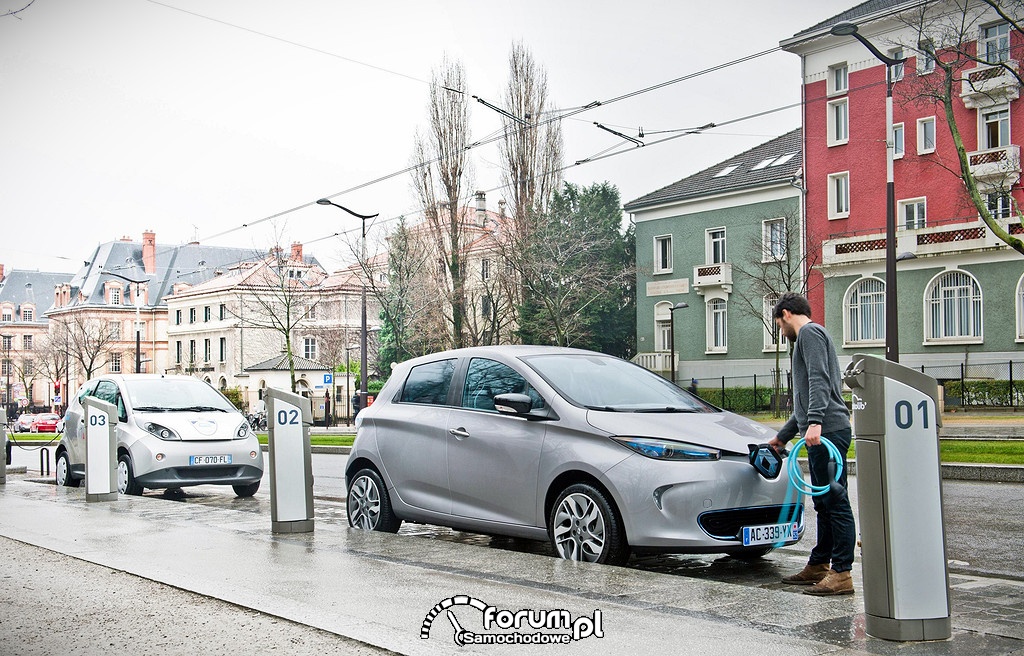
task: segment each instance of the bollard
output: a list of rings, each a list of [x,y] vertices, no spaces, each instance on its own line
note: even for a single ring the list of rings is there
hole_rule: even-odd
[[[49,449],[45,447],[40,447],[40,476],[50,476],[50,468]],[[44,463],[45,465],[45,474],[44,471]]]
[[[285,391],[271,388],[267,390],[266,399],[269,417],[269,465],[270,469],[272,533],[291,533],[314,532],[313,496],[313,484],[309,430],[312,424],[311,399]]]
[[[82,402],[85,408],[86,461],[85,471],[86,502],[114,501],[118,499],[117,480],[116,434],[117,416],[116,407],[112,404],[94,397],[85,397]]]

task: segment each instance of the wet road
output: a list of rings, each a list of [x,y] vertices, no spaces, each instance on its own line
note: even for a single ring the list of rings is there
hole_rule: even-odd
[[[1020,513],[1020,501],[1024,493],[1024,486],[1013,484],[960,481],[943,481],[943,491],[946,520],[947,552],[951,572],[1024,580],[1024,552],[1019,548],[1020,536],[1024,534],[1024,513]],[[718,555],[633,557],[630,567],[676,575],[728,580],[733,580],[739,571],[780,565],[781,560],[805,556],[814,544],[814,513],[809,509],[804,517],[809,532],[799,544],[778,551],[760,563],[751,564]],[[312,454],[316,522],[346,524],[344,467],[347,455]],[[260,490],[253,500],[237,499],[229,487],[205,486],[186,488],[181,495],[166,495],[161,491],[147,491],[145,495],[165,498],[169,501],[207,504],[265,514],[269,525],[270,503],[269,477],[265,476]],[[399,533],[435,540],[445,540],[494,548],[551,555],[553,551],[547,543],[496,537],[457,531],[441,527],[406,523]],[[39,474],[39,452],[14,449],[14,464],[28,466],[30,478]],[[851,498],[857,510],[856,477],[851,478]]]

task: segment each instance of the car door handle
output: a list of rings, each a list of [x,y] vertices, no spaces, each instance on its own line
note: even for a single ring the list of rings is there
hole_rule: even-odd
[[[464,439],[469,437],[469,432],[464,429],[465,428],[458,428],[449,429],[449,433],[454,436],[458,439]]]

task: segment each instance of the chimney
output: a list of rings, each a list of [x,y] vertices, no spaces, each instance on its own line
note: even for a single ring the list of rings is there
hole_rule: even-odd
[[[143,239],[142,258],[145,272],[148,274],[156,274],[156,259],[155,232],[148,230],[143,233]]]
[[[301,243],[297,242],[293,242],[291,246],[291,259],[294,261],[303,262],[303,247]]]
[[[476,221],[478,226],[483,227],[486,225],[487,213],[486,191],[477,191],[475,195],[475,199]]]

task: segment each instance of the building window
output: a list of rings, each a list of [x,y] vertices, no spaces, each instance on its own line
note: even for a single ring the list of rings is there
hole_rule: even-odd
[[[317,311],[318,303],[315,303],[307,307],[306,318],[314,321],[317,317]]]
[[[885,282],[876,278],[869,278],[855,282],[848,290],[844,306],[846,321],[846,343],[885,341]]]
[[[654,261],[655,259],[654,273],[657,274],[671,273],[673,269],[672,250],[672,238],[670,234],[663,236],[659,236],[654,238]]]
[[[0,313],[0,321],[5,322],[13,322],[13,309],[9,307],[4,307]]]
[[[980,144],[982,149],[990,149],[1004,147],[1010,144],[1009,125],[1009,112],[1007,108],[981,112],[981,127]]]
[[[726,229],[723,227],[706,230],[706,263],[711,264],[723,263],[727,262],[726,239]]]
[[[773,352],[777,350],[786,351],[788,347],[787,339],[782,335],[773,317],[774,306],[779,302],[779,294],[769,294],[764,297],[762,321],[764,329],[763,335],[764,339],[764,351],[769,351]]]
[[[175,324],[177,325],[181,325],[182,321],[182,310],[178,308],[175,312]]]
[[[903,157],[905,152],[905,136],[904,125],[903,123],[893,124],[893,136],[894,158],[898,159]]]
[[[488,295],[484,295],[481,299],[481,317],[486,320],[490,319],[492,312],[492,298]]]
[[[892,81],[895,82],[903,79],[904,75],[904,62],[901,62],[892,67]],[[895,60],[904,59],[903,48],[897,48],[889,51],[888,56]]]
[[[924,154],[934,152],[936,147],[935,116],[917,120],[917,128],[918,154]]]
[[[33,350],[33,335],[23,335],[23,344],[22,349],[28,351]]]
[[[902,218],[904,229],[914,229],[926,227],[926,199],[920,198],[898,202],[899,216]]]
[[[208,339],[204,339],[204,357],[203,361],[208,364],[211,360],[211,340],[207,338]]]
[[[34,309],[30,307],[22,307],[22,320],[25,322],[34,322]]]
[[[2,338],[2,348],[5,352],[13,349],[13,336],[9,335],[4,335]]]
[[[317,360],[317,343],[316,339],[307,337],[308,338],[304,338],[304,358],[311,360]]]
[[[24,376],[28,377],[34,375],[35,371],[34,362],[31,360],[23,360],[22,367]]]
[[[122,358],[120,353],[111,353],[109,363],[109,373],[121,373],[122,369]]]
[[[1024,341],[1024,274],[1018,282],[1016,293],[1016,337],[1017,341]]]
[[[845,218],[849,216],[850,208],[849,172],[845,172],[828,175],[828,217],[832,219]]]
[[[929,285],[925,292],[926,308],[926,341],[954,340],[961,341],[965,340],[978,341],[982,336],[982,300],[981,289],[975,278],[965,271],[954,270],[939,274]]]
[[[4,359],[0,365],[0,375],[5,376],[13,373],[13,368],[12,361],[8,359]]]
[[[226,305],[224,304],[220,304],[219,309],[219,318],[220,320],[224,320],[227,318],[227,314]]]
[[[996,219],[1004,219],[1009,218],[1012,214],[1012,204],[1010,196],[1003,192],[995,192],[987,194],[987,203],[988,209],[992,217]]]
[[[203,319],[204,322],[209,322],[212,316],[211,311],[211,306],[204,306]]]
[[[189,340],[189,364],[195,363],[196,359],[196,344],[195,340]]]
[[[196,309],[194,308],[190,308],[189,311],[189,323],[193,325],[196,321]]]
[[[661,302],[655,305],[654,312],[654,350],[657,352],[668,352],[672,350],[671,346],[671,336],[672,304],[668,302]]]
[[[727,305],[725,300],[721,299],[713,299],[707,302],[707,348],[708,352],[727,352]]]
[[[925,40],[919,43],[918,68],[919,74],[925,74],[933,72],[936,65],[936,61],[934,56],[935,48],[933,41],[929,40]]]
[[[108,321],[108,335],[111,340],[121,340],[121,321]]]
[[[117,287],[113,287],[110,291],[110,304],[115,305],[121,304],[121,289]]]
[[[175,342],[175,362],[179,365],[182,361],[182,342],[179,340]]]
[[[843,98],[827,103],[828,113],[827,119],[828,125],[828,134],[827,145],[832,146],[846,144],[849,140],[849,122],[848,99]]]
[[[997,64],[1008,60],[1010,47],[1009,38],[1010,31],[1009,24],[1005,22],[981,28],[981,37],[979,45],[979,54],[988,64]]]
[[[484,258],[481,262],[481,279],[484,281],[488,281],[490,274],[490,260]]]
[[[762,221],[762,233],[763,261],[767,262],[774,261],[780,261],[786,259],[786,249],[787,243],[785,218],[773,219]]]
[[[846,62],[829,67],[828,78],[828,94],[834,94],[843,93],[848,91],[848,67]]]

